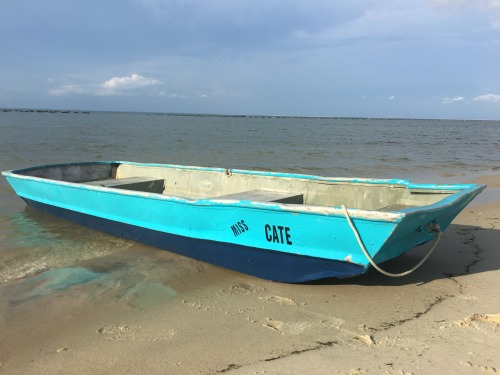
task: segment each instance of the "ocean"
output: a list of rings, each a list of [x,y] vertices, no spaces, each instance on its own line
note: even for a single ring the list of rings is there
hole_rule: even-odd
[[[341,177],[362,177],[410,179],[416,182],[464,182],[478,176],[496,174],[500,172],[500,121],[478,121],[309,117],[239,116],[30,110],[0,110],[0,170],[7,170],[51,163],[114,160],[279,171]],[[169,297],[199,282],[201,286],[210,275],[216,277],[230,272],[166,252],[96,232],[38,212],[26,206],[14,193],[4,178],[0,178],[0,317],[13,314],[13,306],[60,294],[84,285],[94,291],[87,298],[99,298],[100,292],[129,304],[144,306]]]

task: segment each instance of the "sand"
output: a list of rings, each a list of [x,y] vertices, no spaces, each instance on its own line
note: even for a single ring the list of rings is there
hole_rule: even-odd
[[[68,281],[64,273],[52,273],[50,279],[41,277],[22,280],[0,289],[0,358],[0,373],[9,374],[336,374],[500,374],[500,194],[500,176],[491,176],[479,181],[489,183],[487,202],[481,201],[466,208],[446,231],[436,251],[422,268],[408,277],[392,279],[372,271],[361,277],[344,280],[329,280],[300,285],[274,283],[226,270],[148,247],[132,244],[119,254],[81,262],[70,269],[75,281],[62,288],[55,287],[58,278]],[[410,268],[427,249],[427,245],[385,266],[393,271]]]

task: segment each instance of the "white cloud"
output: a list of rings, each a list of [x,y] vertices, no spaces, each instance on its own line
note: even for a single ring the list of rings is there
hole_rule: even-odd
[[[151,78],[144,77],[140,75],[136,74],[131,74],[130,76],[120,77],[114,77],[109,80],[105,81],[102,85],[105,89],[119,90],[126,89],[131,89],[148,86],[161,84],[162,82],[158,80]]]
[[[99,95],[104,96],[125,95],[129,94],[135,89],[162,84],[162,82],[156,79],[145,77],[134,73],[129,76],[119,77],[114,77],[99,84],[83,84],[77,85],[73,84],[69,85],[65,85],[49,90],[50,94],[55,96],[78,95]]]
[[[463,101],[465,98],[461,96],[456,96],[458,97],[448,98],[443,98],[442,101],[443,104],[449,104],[457,102]]]
[[[395,96],[393,95],[389,97],[389,100],[394,100],[395,98]]]
[[[488,94],[484,95],[478,96],[473,99],[475,101],[487,101],[496,102],[500,102],[500,94]]]

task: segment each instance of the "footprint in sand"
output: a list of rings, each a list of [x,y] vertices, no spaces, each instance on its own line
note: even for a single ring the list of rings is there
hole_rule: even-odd
[[[129,338],[132,334],[129,329],[130,328],[126,325],[109,325],[111,326],[101,327],[97,329],[97,333],[101,334],[102,336],[108,340],[121,340]]]
[[[143,326],[131,326],[123,324],[119,324],[115,325],[110,325],[98,328],[96,332],[107,340],[134,341],[151,341],[168,340],[172,339],[176,336],[177,332],[173,329],[161,330],[144,328]]]
[[[455,322],[455,325],[460,326],[469,326],[474,322],[484,322],[493,324],[498,325],[500,325],[500,314],[496,313],[498,314],[474,314],[461,320]]]
[[[275,295],[269,295],[267,296],[259,296],[258,298],[263,301],[269,303],[277,303],[281,305],[286,306],[294,307],[298,306],[296,302],[292,299]]]
[[[488,323],[488,325],[493,325],[495,330],[500,324],[500,313],[496,313],[492,314],[473,314],[463,319],[454,322],[450,324],[447,324],[439,328],[444,329],[452,327],[471,327],[479,329],[481,324]]]
[[[307,322],[295,322],[289,323],[278,320],[267,318],[265,318],[262,324],[263,326],[274,330],[284,335],[297,335],[303,333],[311,328],[311,324]]]

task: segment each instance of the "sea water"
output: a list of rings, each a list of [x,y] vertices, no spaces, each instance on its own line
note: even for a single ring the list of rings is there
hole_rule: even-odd
[[[416,182],[462,182],[481,175],[498,174],[500,170],[500,121],[478,121],[391,119],[192,115],[178,114],[16,110],[0,110],[0,171],[52,163],[116,160],[290,172],[325,176],[411,179]],[[66,293],[82,285],[92,285],[96,288],[94,296],[107,293],[132,305],[145,304],[171,297],[194,280],[199,274],[205,281],[209,272],[221,274],[224,270],[169,253],[93,231],[29,208],[14,193],[4,178],[0,178],[0,314],[6,314],[10,306],[52,294]]]

